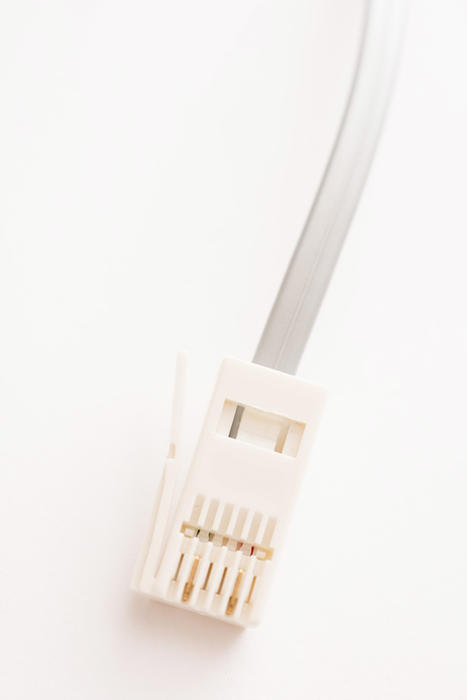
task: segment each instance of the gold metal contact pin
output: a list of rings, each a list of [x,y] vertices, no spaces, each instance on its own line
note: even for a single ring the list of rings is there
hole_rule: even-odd
[[[246,600],[246,604],[250,604],[252,599],[253,593],[255,586],[257,578],[257,576],[254,576],[252,580],[250,588],[247,599]]]
[[[172,580],[175,582],[177,581],[180,571],[184,557],[184,554],[182,553],[179,559],[178,565],[177,566],[176,571]]]
[[[220,583],[217,590],[216,595],[220,595],[222,594],[222,590],[224,583],[228,567],[224,567],[224,568]]]
[[[235,611],[238,601],[238,594],[241,583],[244,573],[244,569],[240,568],[236,578],[231,596],[229,598],[228,603],[226,609],[226,615],[231,616]]]
[[[187,602],[190,597],[194,587],[194,580],[200,559],[200,555],[195,555],[194,559],[188,579],[184,587],[182,597],[182,602]]]
[[[202,590],[207,590],[213,566],[213,562],[211,561],[209,564],[208,570],[202,587]]]

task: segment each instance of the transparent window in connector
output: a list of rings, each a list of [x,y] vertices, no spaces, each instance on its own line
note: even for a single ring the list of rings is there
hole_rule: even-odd
[[[225,400],[218,427],[218,432],[231,438],[285,455],[293,457],[297,456],[305,425],[280,415],[260,410],[251,406],[239,404],[230,400]]]

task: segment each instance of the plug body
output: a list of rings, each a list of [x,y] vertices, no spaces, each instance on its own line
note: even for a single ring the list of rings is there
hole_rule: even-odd
[[[189,472],[178,503],[171,503],[177,471],[176,448],[172,443],[161,482],[148,537],[134,575],[132,588],[155,599],[242,626],[255,625],[260,621],[271,580],[278,560],[304,468],[307,462],[324,403],[324,391],[298,378],[255,364],[226,359],[221,365],[216,385]]]

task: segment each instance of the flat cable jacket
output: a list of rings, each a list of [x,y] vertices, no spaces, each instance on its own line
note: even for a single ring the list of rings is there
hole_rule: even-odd
[[[361,43],[352,83],[340,127],[317,194],[291,259],[254,356],[253,362],[292,374],[295,373],[314,323],[338,258],[368,174],[381,130],[393,83],[400,49],[407,4],[404,0],[369,0],[365,6]]]

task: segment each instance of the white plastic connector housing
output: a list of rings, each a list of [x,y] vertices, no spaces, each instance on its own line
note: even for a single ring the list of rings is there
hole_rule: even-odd
[[[255,625],[260,621],[267,593],[278,559],[302,474],[308,458],[324,402],[324,391],[296,377],[255,364],[228,359],[223,361],[198,444],[178,504],[172,503],[177,473],[177,447],[185,374],[186,358],[182,356],[178,360],[171,443],[156,501],[149,533],[133,578],[132,587],[139,592],[161,601],[242,626]]]

